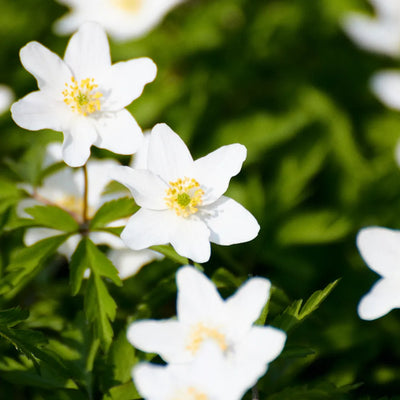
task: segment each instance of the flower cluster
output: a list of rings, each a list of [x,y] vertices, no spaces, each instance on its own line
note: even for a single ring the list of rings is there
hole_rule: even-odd
[[[239,400],[248,389],[266,372],[269,363],[281,353],[286,339],[286,334],[276,328],[253,325],[268,300],[270,287],[269,281],[263,278],[252,278],[240,287],[237,292],[226,300],[222,299],[213,283],[194,267],[185,266],[178,270],[176,278],[178,291],[176,320],[148,321],[137,321],[130,325],[127,335],[130,342],[136,347],[144,351],[158,354],[169,364],[164,367],[143,363],[133,369],[133,378],[139,391],[147,400],[192,399]]]

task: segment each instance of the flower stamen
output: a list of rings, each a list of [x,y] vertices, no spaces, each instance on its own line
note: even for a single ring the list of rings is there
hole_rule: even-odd
[[[188,343],[185,348],[194,355],[195,355],[201,346],[204,340],[213,339],[218,345],[222,351],[226,351],[228,348],[225,335],[216,329],[208,326],[200,322],[200,323],[192,326],[190,332],[188,339]]]
[[[166,196],[164,199],[168,207],[174,211],[179,216],[187,217],[197,212],[198,210],[198,206],[202,204],[202,196],[204,195],[204,191],[200,188],[200,184],[196,180],[192,178],[185,177],[184,179],[179,179],[174,182],[169,182],[169,187],[166,191]]]
[[[203,393],[198,391],[195,387],[189,387],[185,390],[179,391],[173,398],[172,400],[208,400],[208,396],[207,395]]]
[[[138,13],[142,6],[142,0],[112,0],[112,3],[117,7],[124,11],[129,13],[134,14]]]
[[[71,110],[85,116],[101,110],[101,104],[100,99],[104,95],[99,91],[95,90],[99,87],[95,83],[93,78],[82,79],[79,84],[73,76],[71,79],[72,84],[65,83],[65,89],[62,93],[64,97],[64,103],[70,106]]]

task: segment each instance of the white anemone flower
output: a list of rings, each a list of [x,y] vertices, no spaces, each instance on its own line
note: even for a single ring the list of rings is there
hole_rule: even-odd
[[[235,378],[235,374],[232,372],[228,363],[219,350],[212,342],[207,342],[199,351],[195,359],[190,364],[170,364],[166,366],[154,365],[147,363],[141,363],[134,367],[132,374],[135,385],[141,396],[146,400],[240,400],[245,392],[250,386],[245,387],[239,385]]]
[[[371,289],[361,300],[358,306],[358,313],[360,317],[365,320],[373,320],[382,317],[395,308],[400,308],[400,231],[379,227],[368,227],[359,231],[357,238],[357,246],[360,253],[369,268],[382,277],[373,285]]]
[[[388,107],[396,110],[400,110],[400,72],[395,70],[387,70],[374,74],[371,80],[371,89],[376,96]]]
[[[224,146],[206,156],[194,161],[184,142],[166,124],[158,124],[152,129],[147,157],[147,169],[135,169],[120,166],[110,173],[113,178],[129,188],[136,202],[142,208],[130,218],[121,236],[126,245],[135,250],[145,249],[153,245],[161,245],[170,243],[179,254],[197,262],[206,262],[210,257],[210,242],[222,245],[228,245],[250,241],[257,236],[259,229],[256,219],[240,204],[228,197],[223,196],[228,187],[230,178],[238,174],[246,157],[246,148],[239,144]]]
[[[359,13],[349,13],[343,20],[343,27],[352,40],[358,44],[362,48],[374,52],[396,57],[400,56],[400,2],[397,0],[370,0],[377,13],[377,17],[373,18]]]
[[[222,299],[215,286],[207,277],[193,267],[185,266],[178,270],[176,278],[178,291],[177,300],[177,320],[147,320],[134,322],[128,327],[127,337],[131,344],[143,351],[159,354],[167,363],[187,363],[194,359],[204,343],[210,340],[217,344],[229,364],[238,385],[248,387],[254,385],[259,377],[265,373],[269,363],[280,354],[285,344],[286,334],[281,330],[267,326],[253,326],[260,314],[269,297],[270,283],[266,278],[251,278],[237,290],[235,294],[225,300]]]
[[[89,157],[92,144],[119,154],[133,154],[138,148],[142,139],[142,132],[134,117],[124,108],[142,94],[144,86],[156,78],[156,66],[150,58],[139,58],[111,65],[111,60],[109,46],[104,29],[95,23],[88,22],[81,26],[78,31],[71,37],[63,60],[38,42],[31,42],[21,49],[20,56],[23,67],[37,79],[39,90],[29,94],[14,104],[11,109],[14,121],[23,128],[30,130],[50,129],[63,132],[64,136],[63,149],[63,159],[68,165],[75,167],[84,165]]]
[[[24,210],[35,205],[52,204],[60,207],[71,213],[79,223],[83,223],[84,193],[84,179],[83,170],[79,169],[63,168],[62,170],[50,175],[44,179],[42,186],[34,189],[33,198],[23,200],[18,207],[19,216],[30,217]],[[120,238],[108,232],[94,231],[89,232],[89,238],[96,244],[108,245],[111,249],[108,253],[109,258],[117,268],[121,279],[125,279],[137,273],[141,267],[157,259],[162,259],[162,255],[150,250],[134,251],[126,247]],[[88,183],[88,217],[92,218],[101,205],[108,201],[124,196],[120,193],[110,194],[102,196],[104,190],[110,180],[107,176],[108,169],[116,167],[118,163],[114,160],[98,160],[92,159],[87,163]],[[43,239],[63,233],[55,229],[43,228],[27,228],[23,239],[26,246],[30,246]],[[58,252],[70,259],[81,239],[81,234],[76,234],[69,237],[66,242],[59,247]],[[61,160],[61,144],[53,143],[47,146],[44,165],[48,165]],[[114,225],[121,221],[115,221]]]
[[[0,114],[2,114],[9,110],[11,104],[14,100],[14,94],[10,87],[6,85],[0,84]]]
[[[55,23],[55,31],[60,34],[68,34],[75,31],[84,21],[93,21],[101,24],[114,39],[121,40],[126,40],[136,38],[143,36],[156,26],[169,11],[183,0],[79,0],[59,0],[57,1],[70,7],[71,11]]]

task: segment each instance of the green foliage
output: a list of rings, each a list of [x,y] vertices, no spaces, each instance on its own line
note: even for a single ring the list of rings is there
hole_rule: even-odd
[[[113,200],[102,205],[96,213],[93,218],[90,222],[90,228],[94,230],[100,228],[104,227],[111,222],[124,218],[131,216],[138,208],[135,204],[133,200],[129,198],[121,198],[119,199]]]
[[[318,308],[335,287],[340,280],[336,280],[328,285],[323,290],[319,290],[313,293],[307,300],[303,306],[303,300],[296,300],[288,307],[285,310],[282,314],[276,317],[272,323],[272,325],[277,327],[287,332],[303,320]]]
[[[31,215],[34,220],[34,224],[36,225],[58,230],[71,233],[78,231],[79,225],[70,213],[56,206],[35,206],[24,210]]]

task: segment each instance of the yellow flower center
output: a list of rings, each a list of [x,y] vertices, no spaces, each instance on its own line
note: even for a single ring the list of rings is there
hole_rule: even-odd
[[[111,0],[114,5],[122,10],[127,12],[129,13],[136,14],[141,9],[143,0]]]
[[[194,355],[195,355],[201,346],[204,340],[211,339],[215,341],[221,349],[222,351],[226,351],[228,349],[228,345],[226,341],[225,335],[216,329],[208,326],[200,322],[201,323],[196,324],[191,327],[186,348],[189,351]]]
[[[197,389],[193,387],[189,387],[185,390],[180,391],[170,400],[208,400],[208,396],[205,394],[197,390]]]
[[[98,87],[93,78],[89,78],[83,79],[78,83],[74,77],[71,77],[71,84],[65,83],[65,89],[62,93],[64,97],[64,102],[70,107],[72,111],[76,112],[85,116],[101,110],[101,105],[100,98],[104,96],[101,92],[96,90]]]
[[[76,197],[72,195],[66,195],[56,200],[56,204],[60,207],[75,215],[74,216],[79,220],[83,218],[84,201],[83,198]],[[87,213],[89,218],[93,216],[95,212],[94,207],[88,207]]]
[[[185,177],[184,179],[179,179],[174,182],[169,182],[169,187],[166,191],[165,201],[168,207],[174,211],[179,216],[187,217],[197,212],[198,210],[198,206],[202,204],[202,196],[204,195],[204,191],[200,188],[200,184],[196,180]]]

